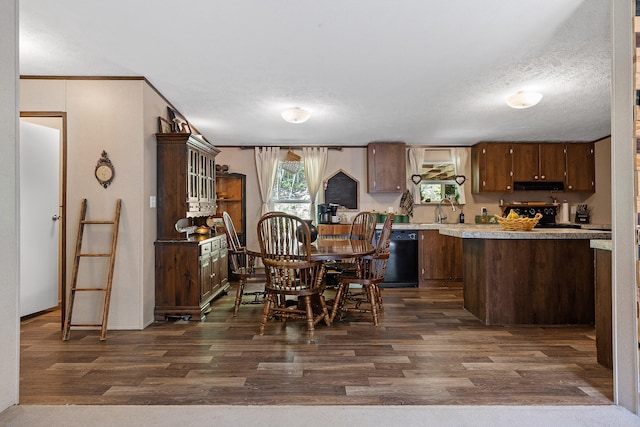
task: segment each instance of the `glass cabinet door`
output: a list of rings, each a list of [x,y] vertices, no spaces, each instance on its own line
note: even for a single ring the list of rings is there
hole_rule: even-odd
[[[199,159],[199,152],[193,148],[187,147],[188,152],[187,185],[187,200],[190,204],[189,210],[192,210],[191,203],[197,203],[199,198],[199,172],[200,168]]]

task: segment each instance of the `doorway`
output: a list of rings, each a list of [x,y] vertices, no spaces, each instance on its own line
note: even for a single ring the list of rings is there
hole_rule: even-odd
[[[32,315],[51,308],[61,308],[61,328],[64,320],[66,292],[66,112],[22,112],[20,124],[21,133],[20,156],[21,182],[21,277],[25,279],[24,285],[21,278],[20,293],[21,297],[20,310],[21,317]],[[55,181],[50,185],[41,181],[46,179]],[[40,178],[36,178],[40,173],[44,175]],[[55,193],[50,196],[47,192]]]

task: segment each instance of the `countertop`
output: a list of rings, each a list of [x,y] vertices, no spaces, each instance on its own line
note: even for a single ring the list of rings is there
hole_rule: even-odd
[[[612,249],[612,241],[610,240],[592,240],[590,243],[590,247],[594,249],[599,249],[611,251]]]
[[[393,229],[400,230],[439,230],[440,234],[449,235],[454,237],[467,238],[504,239],[584,239],[588,240],[611,239],[611,232],[592,228],[607,228],[607,226],[586,224],[581,229],[565,228],[539,229],[534,229],[530,231],[505,231],[498,225],[457,224],[455,223],[448,224],[426,223],[421,224],[417,223],[393,223]]]
[[[211,233],[204,235],[197,234],[193,233],[195,234],[190,234],[188,238],[184,237],[185,238],[167,239],[160,239],[155,242],[160,243],[201,243],[208,240],[216,238],[216,237],[225,236],[225,233],[216,233],[218,234]]]
[[[507,231],[498,225],[458,225],[451,227],[443,227],[439,229],[440,234],[463,238],[502,239],[527,240],[560,239],[564,240],[573,239],[589,240],[602,239],[611,239],[611,231],[606,231],[586,229],[557,228],[549,229],[534,229],[530,231]]]

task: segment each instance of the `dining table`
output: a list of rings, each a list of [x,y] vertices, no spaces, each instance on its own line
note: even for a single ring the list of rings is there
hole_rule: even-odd
[[[332,238],[319,238],[310,245],[311,249],[310,257],[312,261],[333,261],[360,257],[371,254],[375,252],[375,245],[371,242],[363,240],[338,239]],[[251,255],[257,257],[261,257],[261,252],[258,241],[253,245],[247,247],[247,252]],[[301,244],[300,249],[302,255],[304,247]]]
[[[324,278],[331,281],[331,277],[340,273],[329,265],[332,261],[336,261],[348,259],[357,259],[360,257],[373,254],[376,248],[373,242],[362,240],[354,240],[342,238],[319,238],[310,244],[310,248],[311,252],[310,257],[312,261],[323,261],[327,267],[327,271]],[[254,246],[247,246],[247,252],[252,256],[261,257],[261,252],[258,241]],[[319,312],[320,308],[320,304],[314,300],[313,305],[314,312]],[[302,252],[304,245],[298,246]],[[356,268],[359,269],[359,265],[356,261]]]

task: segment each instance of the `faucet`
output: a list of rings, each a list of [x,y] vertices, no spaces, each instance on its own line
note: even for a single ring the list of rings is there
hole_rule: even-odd
[[[447,201],[451,204],[452,212],[455,212],[456,210],[454,202],[450,199],[446,198],[443,198],[440,202],[437,209],[436,214],[437,212],[437,218],[436,222],[439,223],[443,223],[443,221],[447,219],[447,216],[443,214],[442,207],[443,202]]]

